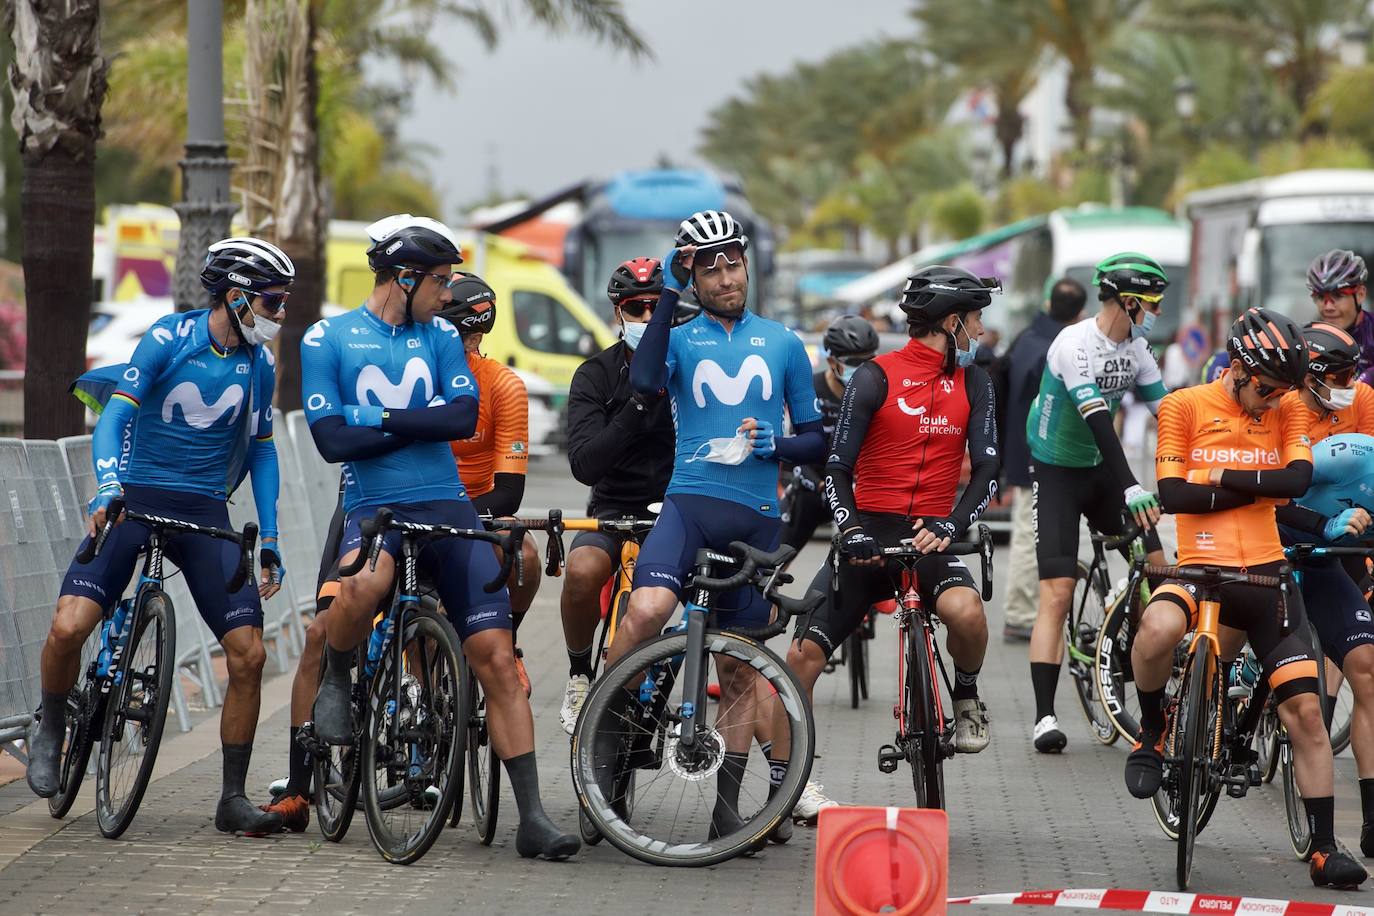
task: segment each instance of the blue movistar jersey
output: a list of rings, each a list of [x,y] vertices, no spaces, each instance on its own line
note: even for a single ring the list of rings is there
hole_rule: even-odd
[[[224,500],[242,478],[242,470],[251,462],[250,437],[266,443],[272,438],[272,398],[275,381],[272,355],[267,348],[242,345],[226,352],[215,343],[209,331],[207,311],[168,315],[156,323],[140,342],[129,363],[125,365],[93,435],[93,452],[97,481],[101,484],[117,482],[197,493]]]
[[[668,383],[677,435],[674,469],[667,492],[709,496],[736,502],[769,516],[777,516],[778,461],[746,457],[742,463],[731,465],[707,460],[712,439],[733,439],[742,420],[749,417],[770,422],[779,437],[784,431],[784,407],[793,425],[819,421],[821,417],[814,390],[811,366],[801,340],[782,324],[746,311],[730,332],[705,314],[671,330],[667,355]]]
[[[312,427],[322,418],[344,416],[344,408],[352,405],[388,408],[394,410],[423,408],[479,395],[456,327],[439,317],[426,324],[389,325],[363,306],[341,316],[316,322],[302,339],[302,381],[306,416]],[[467,498],[448,442],[415,442],[379,457],[344,462],[343,469],[345,488],[343,505],[346,513],[361,508]]]
[[[1374,437],[1354,432],[1329,437],[1312,445],[1313,463],[1313,478],[1307,493],[1295,502],[1330,519],[1351,508],[1363,508],[1374,514]]]

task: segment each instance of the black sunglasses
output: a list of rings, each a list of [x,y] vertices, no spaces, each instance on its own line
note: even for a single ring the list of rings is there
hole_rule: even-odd
[[[626,299],[619,303],[618,307],[623,314],[631,318],[641,318],[652,311],[657,302],[657,298],[642,298]]]

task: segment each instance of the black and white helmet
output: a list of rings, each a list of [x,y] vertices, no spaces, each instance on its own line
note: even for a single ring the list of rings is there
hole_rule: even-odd
[[[209,245],[200,278],[203,287],[217,297],[234,288],[256,292],[276,286],[290,285],[295,277],[295,269],[291,260],[280,248],[266,241],[249,237],[232,237]]]
[[[747,251],[748,245],[748,238],[739,222],[729,212],[714,210],[704,210],[696,213],[681,222],[674,240],[674,247],[681,248],[690,244],[700,249],[709,249],[734,244]]]
[[[374,222],[366,230],[372,242],[367,251],[369,264],[373,271],[409,267],[429,268],[462,263],[461,244],[451,229],[439,221],[426,217],[417,217],[410,214],[396,214]]]

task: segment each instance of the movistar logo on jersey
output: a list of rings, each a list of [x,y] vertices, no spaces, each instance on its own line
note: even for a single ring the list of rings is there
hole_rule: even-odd
[[[764,401],[771,400],[773,384],[767,363],[760,354],[752,354],[743,360],[737,373],[731,376],[714,360],[706,359],[698,362],[693,373],[692,388],[695,402],[700,409],[706,407],[705,392],[708,388],[719,403],[735,407],[744,401],[755,379],[761,380],[761,396]]]
[[[180,407],[184,423],[195,429],[206,429],[217,423],[225,414],[229,414],[229,423],[234,422],[242,406],[245,390],[241,385],[235,384],[227,387],[213,403],[207,404],[195,382],[187,381],[174,386],[168,393],[163,403],[161,415],[163,421],[169,424],[173,421],[177,407]]]
[[[375,365],[366,366],[359,372],[356,383],[357,404],[365,405],[375,403],[385,408],[400,409],[409,407],[414,402],[417,385],[422,390],[422,402],[427,403],[435,396],[431,368],[423,358],[413,357],[406,362],[401,380],[393,385],[382,368]]]

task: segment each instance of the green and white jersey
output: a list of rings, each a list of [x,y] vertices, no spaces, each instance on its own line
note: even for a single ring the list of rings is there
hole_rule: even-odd
[[[1107,411],[1113,416],[1123,396],[1134,387],[1153,412],[1166,393],[1159,368],[1145,339],[1131,339],[1118,343],[1103,335],[1093,317],[1069,326],[1059,333],[1049,349],[1038,396],[1033,402],[1027,419],[1027,436],[1033,460],[1061,467],[1091,467],[1100,464],[1103,459],[1085,419],[1097,411]]]

